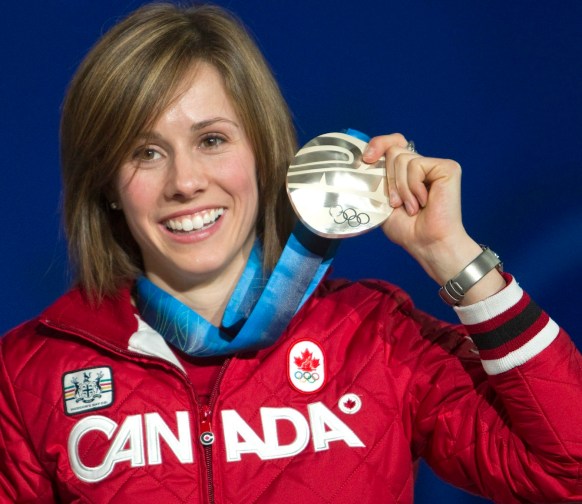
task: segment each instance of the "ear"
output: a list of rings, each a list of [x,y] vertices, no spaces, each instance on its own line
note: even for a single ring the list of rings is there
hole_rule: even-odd
[[[116,191],[113,187],[109,186],[104,189],[104,195],[106,203],[108,208],[112,210],[121,210],[121,206],[119,202],[120,199]]]

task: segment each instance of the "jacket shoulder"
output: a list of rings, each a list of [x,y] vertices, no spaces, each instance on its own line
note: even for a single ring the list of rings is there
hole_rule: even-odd
[[[130,300],[130,289],[122,289],[115,296],[104,298],[99,304],[91,303],[81,290],[74,288],[60,297],[37,316],[22,323],[6,333],[0,340],[0,359],[10,362],[14,358],[21,362],[25,361],[28,355],[34,354],[40,347],[58,345],[63,340],[63,334],[90,335],[95,339],[107,340],[113,343],[127,342],[128,335],[132,334],[137,328],[136,312]]]
[[[428,347],[432,343],[437,343],[448,351],[454,351],[467,340],[465,328],[460,324],[454,324],[436,318],[416,307],[408,294],[400,288],[386,281],[373,279],[353,281],[342,279],[330,279],[322,283],[303,312],[302,321],[309,321],[317,325],[326,324],[330,327],[337,326],[338,319],[347,323],[339,322],[342,327],[349,326],[348,321],[355,323],[357,327],[370,327],[371,323],[393,348],[399,348],[406,354],[412,346]],[[399,336],[406,334],[405,339]]]
[[[397,286],[386,281],[374,279],[367,279],[355,281],[340,278],[338,279],[329,279],[322,283],[314,296],[320,300],[328,298],[337,300],[352,299],[366,300],[373,303],[381,303],[383,307],[391,309],[391,311],[401,309],[405,311],[413,310],[414,306],[411,299],[407,293]]]
[[[28,353],[34,352],[34,348],[40,343],[39,334],[41,332],[40,315],[33,318],[20,324],[14,328],[8,331],[5,335],[0,338],[0,360],[10,361],[10,356],[17,352],[21,356],[23,352]]]

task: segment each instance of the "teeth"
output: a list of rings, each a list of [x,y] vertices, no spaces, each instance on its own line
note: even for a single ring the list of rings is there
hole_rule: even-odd
[[[196,214],[179,219],[173,219],[166,221],[165,226],[172,231],[181,231],[188,232],[201,229],[205,226],[214,223],[224,212],[224,208],[218,208]]]
[[[193,228],[197,230],[202,228],[204,226],[204,222],[202,217],[200,215],[196,215],[193,220],[192,222],[193,224]]]

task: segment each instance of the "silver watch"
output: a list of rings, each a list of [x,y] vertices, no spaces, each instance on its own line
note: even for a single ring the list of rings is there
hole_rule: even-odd
[[[439,293],[444,302],[452,306],[458,305],[463,299],[468,290],[472,287],[494,268],[502,272],[502,265],[499,256],[488,247],[481,245],[483,251],[458,274],[447,282],[440,288]]]

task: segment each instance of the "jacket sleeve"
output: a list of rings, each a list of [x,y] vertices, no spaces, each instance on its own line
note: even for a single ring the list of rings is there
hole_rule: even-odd
[[[17,399],[18,393],[14,386],[7,367],[10,357],[6,357],[4,338],[0,338],[0,502],[37,503],[51,503],[56,502],[53,493],[52,485],[36,454],[32,448],[28,434],[24,428],[20,413]],[[25,366],[24,358],[17,365]]]
[[[437,327],[420,316],[419,322],[425,343],[418,355],[417,372],[412,375],[410,393],[413,398],[413,446],[441,477],[453,484],[501,503],[534,502],[582,502],[582,358],[567,334],[537,306],[508,274],[509,286],[495,296],[473,306],[456,310],[465,328]]]

